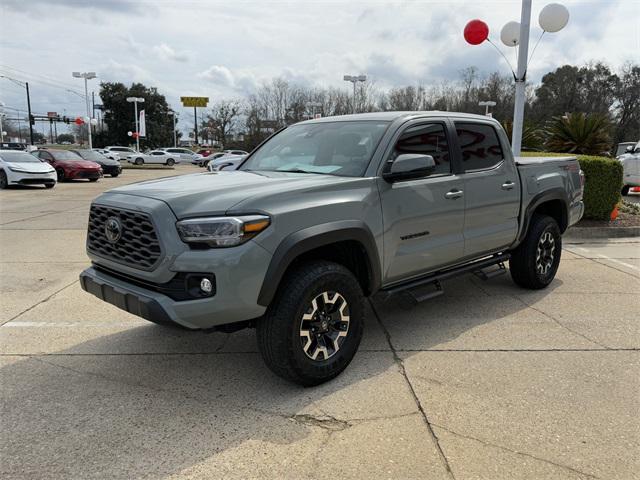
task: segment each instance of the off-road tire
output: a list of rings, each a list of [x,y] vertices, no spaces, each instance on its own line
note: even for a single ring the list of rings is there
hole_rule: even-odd
[[[257,322],[257,340],[259,349],[266,364],[277,375],[287,380],[305,386],[313,386],[329,381],[341,373],[353,359],[362,338],[365,310],[363,293],[357,280],[351,272],[340,264],[326,261],[313,261],[296,266],[283,278],[275,297],[264,316]],[[312,360],[305,351],[301,340],[302,316],[309,313],[307,309],[315,298],[325,292],[339,293],[347,303],[349,317],[347,333],[339,348],[328,358]]]
[[[509,265],[511,276],[514,282],[521,287],[534,290],[546,288],[554,278],[560,262],[562,247],[562,237],[556,220],[549,216],[543,215],[535,215],[532,219],[525,239],[511,254]],[[546,234],[550,234],[555,246],[553,257],[546,272],[539,272],[537,265],[537,256],[539,244],[543,236],[550,237]]]
[[[624,185],[621,191],[621,195],[623,196],[627,196],[628,195],[630,190],[630,186],[628,185]]]

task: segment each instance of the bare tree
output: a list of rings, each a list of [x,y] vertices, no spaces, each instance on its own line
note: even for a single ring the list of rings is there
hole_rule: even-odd
[[[238,126],[242,109],[242,102],[236,98],[231,100],[222,100],[214,104],[208,117],[205,128],[210,128],[213,138],[224,145],[227,144],[231,136],[235,133]]]

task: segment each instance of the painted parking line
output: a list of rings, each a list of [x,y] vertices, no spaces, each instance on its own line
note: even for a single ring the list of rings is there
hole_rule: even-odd
[[[591,258],[597,258],[604,259],[617,264],[633,270],[640,272],[640,268],[636,266],[608,256],[600,254],[594,253],[590,250],[586,248],[580,247],[574,247],[573,250],[578,250],[592,256]]]

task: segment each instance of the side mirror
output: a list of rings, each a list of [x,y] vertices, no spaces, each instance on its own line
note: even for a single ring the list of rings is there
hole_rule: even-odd
[[[435,161],[432,156],[419,154],[400,154],[391,164],[382,175],[385,180],[391,183],[399,181],[425,177],[433,173],[436,166]]]

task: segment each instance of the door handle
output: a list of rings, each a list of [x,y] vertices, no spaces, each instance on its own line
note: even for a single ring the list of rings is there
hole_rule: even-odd
[[[463,191],[461,190],[451,190],[445,194],[445,198],[450,199],[455,199],[459,198],[463,196]]]
[[[515,184],[511,181],[506,181],[508,182],[503,183],[501,187],[504,190],[510,190],[514,188]]]

